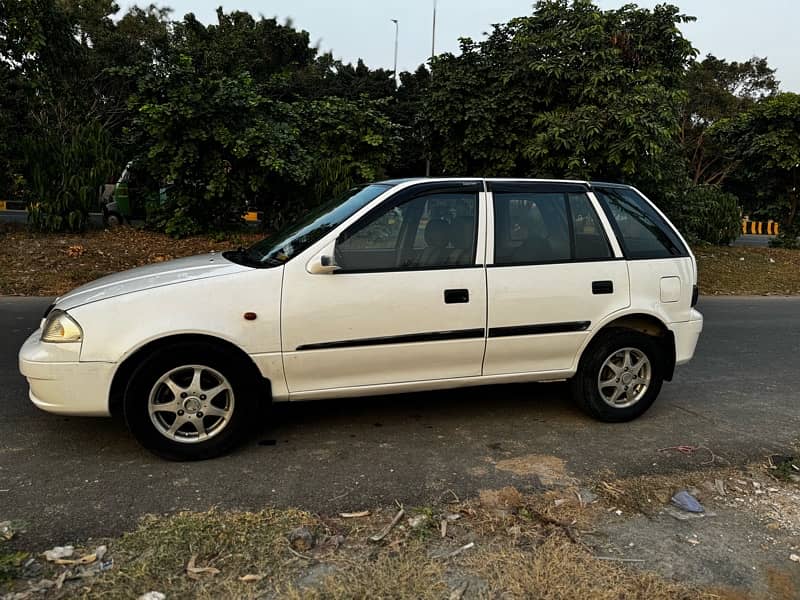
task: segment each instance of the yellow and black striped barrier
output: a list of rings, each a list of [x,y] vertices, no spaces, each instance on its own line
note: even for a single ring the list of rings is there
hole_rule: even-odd
[[[771,220],[766,222],[760,221],[752,221],[745,219],[742,222],[742,233],[745,235],[749,234],[754,235],[779,235],[779,223]]]

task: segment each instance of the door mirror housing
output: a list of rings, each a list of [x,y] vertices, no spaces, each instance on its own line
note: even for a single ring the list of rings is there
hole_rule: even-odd
[[[340,268],[336,263],[332,254],[322,253],[311,259],[307,265],[307,271],[312,274],[332,274]]]

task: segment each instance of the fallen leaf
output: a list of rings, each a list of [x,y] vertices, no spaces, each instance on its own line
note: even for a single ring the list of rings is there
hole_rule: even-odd
[[[370,511],[367,510],[363,511],[348,513],[340,513],[339,516],[343,518],[358,518],[365,517],[370,515]]]
[[[220,570],[214,567],[196,567],[195,562],[198,555],[193,555],[187,564],[186,571],[188,576],[193,579],[199,579],[198,575],[214,575],[220,573]]]
[[[248,574],[243,576],[242,576],[238,579],[243,582],[256,582],[261,581],[265,577],[264,575]]]

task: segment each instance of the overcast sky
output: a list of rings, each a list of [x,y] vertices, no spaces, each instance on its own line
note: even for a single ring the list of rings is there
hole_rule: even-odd
[[[394,47],[394,19],[399,20],[399,70],[413,70],[430,55],[432,0],[347,0],[336,2],[328,0],[158,0],[156,4],[165,4],[174,9],[174,19],[192,11],[202,22],[215,22],[215,8],[221,4],[227,12],[237,9],[268,17],[291,18],[295,26],[309,32],[313,43],[319,43],[323,51],[331,50],[337,58],[350,62],[362,57],[370,67],[392,68]],[[800,0],[674,0],[684,13],[697,17],[699,21],[684,26],[684,33],[703,54],[710,53],[731,60],[745,60],[755,55],[767,57],[785,91],[800,92]],[[531,13],[533,1],[527,0],[438,0],[436,39],[436,52],[458,51],[458,38],[464,36],[479,40],[492,24]],[[628,2],[623,0],[596,0],[602,8],[616,8]],[[639,6],[650,7],[661,2],[650,0],[639,0]],[[135,3],[118,0],[121,6]]]

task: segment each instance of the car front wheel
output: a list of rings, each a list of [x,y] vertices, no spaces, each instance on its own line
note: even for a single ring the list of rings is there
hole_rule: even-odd
[[[656,338],[632,330],[618,329],[603,333],[587,347],[582,357],[578,371],[571,383],[573,396],[579,405],[592,416],[605,422],[620,422],[632,420],[644,413],[656,399],[663,383],[663,361],[662,352]]]
[[[124,413],[129,429],[143,446],[160,456],[172,460],[203,460],[223,454],[246,437],[248,423],[252,421],[255,403],[247,372],[221,349],[205,344],[177,344],[156,350],[134,372],[125,392]]]

